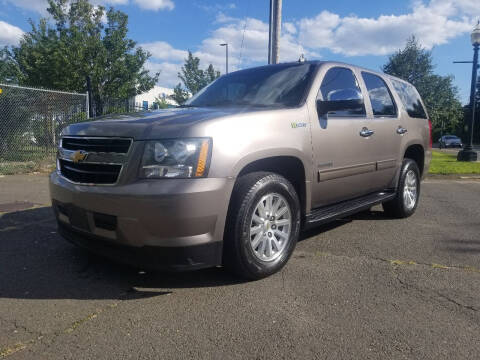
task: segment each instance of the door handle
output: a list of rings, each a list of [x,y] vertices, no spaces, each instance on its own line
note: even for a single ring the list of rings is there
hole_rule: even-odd
[[[367,129],[369,128],[364,127],[360,132],[360,136],[364,137],[368,137],[374,134],[374,131],[372,130]]]
[[[399,134],[402,135],[406,133],[407,133],[408,130],[407,129],[400,126],[399,126],[396,131],[398,135]]]

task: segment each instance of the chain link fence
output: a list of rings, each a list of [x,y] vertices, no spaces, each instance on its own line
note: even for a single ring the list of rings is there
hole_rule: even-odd
[[[88,96],[84,94],[66,92],[24,87],[14,85],[0,84],[0,175],[14,174],[48,170],[54,167],[57,143],[59,135],[63,128],[69,124],[88,120]]]
[[[129,99],[105,99],[101,104],[97,104],[94,102],[92,102],[92,113],[96,116],[100,116],[114,114],[121,114],[137,112],[144,111],[145,108],[136,104],[133,97]]]

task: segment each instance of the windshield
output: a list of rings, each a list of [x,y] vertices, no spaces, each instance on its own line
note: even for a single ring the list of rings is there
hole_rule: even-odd
[[[450,140],[455,140],[459,138],[455,136],[454,136],[445,136],[445,139]]]
[[[271,66],[267,66],[243,70],[224,75],[203,89],[193,97],[186,102],[186,106],[206,107],[215,106],[249,106],[272,107],[295,107],[300,105],[304,98],[305,93],[310,83],[315,65],[312,64],[302,63],[296,64],[283,64]]]

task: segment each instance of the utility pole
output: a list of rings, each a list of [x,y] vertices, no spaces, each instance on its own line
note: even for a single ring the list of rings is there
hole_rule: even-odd
[[[225,46],[226,48],[226,72],[224,73],[228,74],[228,43],[223,43],[219,45],[221,46]]]
[[[269,33],[268,64],[277,64],[279,61],[279,46],[281,27],[282,0],[270,0],[270,10]]]

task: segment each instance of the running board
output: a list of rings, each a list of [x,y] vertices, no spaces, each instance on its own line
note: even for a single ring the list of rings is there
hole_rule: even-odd
[[[348,216],[369,208],[373,206],[392,199],[396,196],[396,192],[376,192],[365,196],[341,202],[336,204],[330,205],[312,210],[309,214],[306,215],[306,221],[305,226],[308,228]]]

